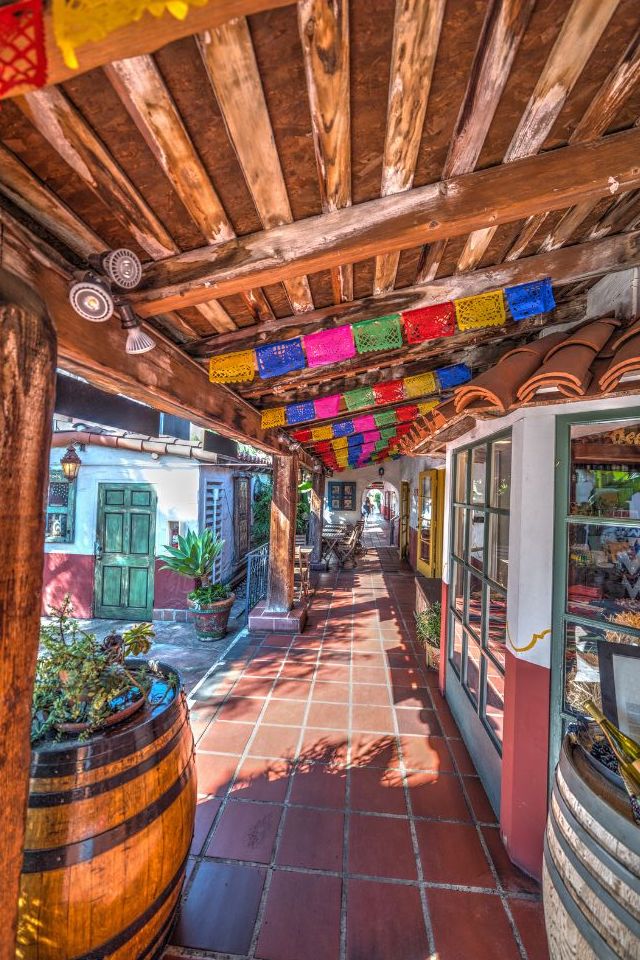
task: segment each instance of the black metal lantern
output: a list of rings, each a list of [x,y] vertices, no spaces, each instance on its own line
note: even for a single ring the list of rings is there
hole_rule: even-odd
[[[82,462],[73,445],[68,447],[66,452],[60,462],[65,477],[69,482],[73,482],[76,479]]]

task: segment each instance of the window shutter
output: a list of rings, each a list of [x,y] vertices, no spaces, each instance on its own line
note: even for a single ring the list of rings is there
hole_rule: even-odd
[[[205,527],[211,529],[214,535],[219,538],[222,533],[222,482],[207,479],[205,490]],[[221,578],[221,556],[214,563],[212,574],[212,582],[215,583],[219,582]]]

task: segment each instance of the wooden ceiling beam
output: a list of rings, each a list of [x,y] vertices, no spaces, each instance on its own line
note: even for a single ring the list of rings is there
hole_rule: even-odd
[[[310,108],[316,161],[323,211],[330,212],[351,205],[351,134],[350,109],[349,0],[299,0],[298,5],[298,19]],[[347,302],[353,300],[353,264],[345,264],[331,269],[332,287],[335,303]]]
[[[640,144],[640,129],[604,138],[595,143],[571,146],[388,197],[375,200],[217,245],[187,252],[148,266],[142,286],[131,296],[141,315],[147,316],[238,292],[254,286],[276,282],[309,271],[320,270],[443,238],[464,234],[487,225],[511,222],[548,209],[561,209],[590,198],[625,192],[640,186],[640,166],[637,161]]]
[[[413,183],[445,10],[445,0],[396,0],[387,110],[386,131],[381,184],[381,196],[390,196],[410,189]],[[398,250],[375,257],[374,296],[385,293],[394,288],[400,254]]]
[[[186,209],[206,240],[212,245],[235,237],[234,229],[179,113],[173,99],[153,58],[149,55],[112,62],[103,69],[127,111]],[[273,313],[263,292],[259,290],[245,295],[245,303],[256,320],[273,318]]]
[[[540,151],[571,91],[597,45],[621,0],[574,0],[519,123],[504,158],[505,164],[531,156]],[[470,234],[456,266],[459,272],[466,272],[480,263],[497,229],[496,224]]]
[[[248,25],[244,18],[239,18],[199,35],[197,41],[202,58],[246,182],[263,225],[267,231],[292,222],[293,217]],[[294,275],[285,278],[284,285],[295,313],[314,309],[313,301],[307,277]]]
[[[442,175],[443,180],[473,171],[475,167],[509,77],[512,65],[535,4],[535,0],[491,0],[486,12],[470,72],[466,90],[461,104]],[[440,240],[423,249],[416,279],[418,283],[435,279],[446,247],[447,240]]]
[[[620,108],[629,97],[640,81],[640,32],[638,30],[605,80],[569,139],[569,144],[590,142],[603,135],[614,120]],[[565,243],[592,212],[598,201],[590,200],[570,208],[552,230],[547,233],[540,242],[538,248],[540,252],[557,249]],[[504,259],[511,260],[518,259],[551,215],[547,212],[527,219],[518,237]]]
[[[45,41],[47,58],[47,85],[59,84],[77,75],[107,64],[117,59],[149,54],[174,41],[219,26],[234,17],[245,16],[289,5],[292,0],[210,0],[205,6],[199,7],[192,6],[185,19],[179,20],[167,13],[158,18],[147,12],[137,21],[115,30],[102,38],[80,45],[77,52],[79,63],[78,69],[66,66],[55,39],[51,8],[48,4],[44,12]],[[28,91],[16,88],[9,96],[14,96]]]
[[[558,285],[599,277],[616,269],[625,269],[638,263],[640,236],[636,237],[615,236],[573,245],[553,253],[537,254],[513,263],[503,264],[395,290],[381,297],[369,297],[346,304],[319,309],[305,316],[291,316],[263,325],[245,328],[231,333],[205,337],[185,347],[192,356],[203,358],[249,348],[339,325],[432,305],[450,299],[526,282],[548,275]],[[625,214],[640,212],[640,192],[625,195],[634,200],[625,207]],[[622,212],[616,222],[621,227]]]
[[[114,217],[150,256],[157,260],[180,251],[163,225],[89,125],[60,89],[49,87],[17,98],[17,104],[30,121],[75,173],[101,201],[107,204]],[[235,324],[220,304],[214,303],[201,307],[200,311],[214,331],[235,329]]]

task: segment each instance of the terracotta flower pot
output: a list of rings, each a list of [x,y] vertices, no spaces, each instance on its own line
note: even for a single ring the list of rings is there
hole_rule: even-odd
[[[226,635],[231,608],[235,600],[235,594],[232,593],[228,598],[208,604],[201,604],[189,601],[196,633],[198,638],[205,641],[219,639]]]

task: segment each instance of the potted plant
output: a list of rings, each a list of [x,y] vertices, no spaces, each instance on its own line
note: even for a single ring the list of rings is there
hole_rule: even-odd
[[[135,956],[159,956],[169,935],[180,897],[194,825],[197,794],[193,737],[179,675],[171,666],[138,657],[148,652],[153,634],[150,623],[137,624],[102,641],[74,620],[68,596],[42,629],[33,700],[30,778],[19,898],[18,957],[51,960],[64,956],[111,957],[118,944],[135,943]],[[71,953],[60,946],[69,942],[68,917],[75,917]],[[82,891],[99,891],[101,895],[89,897]]]
[[[152,668],[146,663],[131,665],[126,658],[139,656],[148,652],[154,634],[150,623],[137,624],[120,634],[112,634],[100,642],[94,634],[82,630],[72,615],[73,609],[70,597],[66,596],[61,606],[51,610],[53,617],[41,630],[41,650],[36,669],[33,703],[32,740],[37,741],[49,733],[66,734],[86,738],[90,733],[124,720],[143,706],[152,683],[151,676]]]
[[[439,602],[427,603],[425,608],[419,612],[414,612],[417,638],[424,646],[426,655],[427,667],[438,671],[440,662],[441,606]]]
[[[188,530],[185,537],[178,537],[178,547],[166,547],[167,553],[159,558],[165,562],[161,569],[168,569],[194,580],[194,589],[187,595],[192,612],[196,634],[202,640],[220,639],[226,635],[231,608],[235,600],[235,595],[227,584],[211,582],[213,567],[223,548],[224,540],[217,537],[207,528],[199,534]]]

